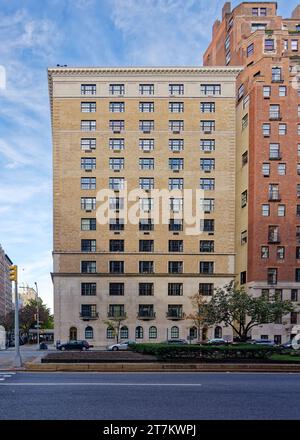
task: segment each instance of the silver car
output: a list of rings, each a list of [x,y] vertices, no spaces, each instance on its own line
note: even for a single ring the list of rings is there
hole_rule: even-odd
[[[129,346],[129,344],[135,344],[135,341],[127,340],[129,341],[122,341],[119,343],[117,343],[107,346],[107,350],[112,351],[124,350],[128,350]]]

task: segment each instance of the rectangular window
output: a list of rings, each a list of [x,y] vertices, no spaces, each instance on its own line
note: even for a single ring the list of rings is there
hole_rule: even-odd
[[[276,255],[277,256],[277,260],[284,260],[285,256],[285,247],[283,246],[277,246]]]
[[[96,252],[96,240],[86,239],[82,239],[81,242],[81,251],[84,252]]]
[[[168,272],[173,274],[174,273],[183,273],[183,262],[181,261],[169,261],[168,264]]]
[[[84,131],[96,131],[96,121],[94,120],[81,120],[81,130]]]
[[[181,219],[170,219],[169,222],[169,231],[182,231],[183,229],[183,220]]]
[[[124,120],[110,120],[109,123],[109,128],[114,132],[118,133],[125,129],[125,124]]]
[[[201,158],[200,161],[200,169],[205,172],[210,172],[214,170],[215,168],[215,159],[211,159]]]
[[[96,189],[96,178],[94,177],[89,177],[85,178],[81,178],[81,189],[86,190],[92,190]]]
[[[97,318],[99,315],[97,311],[97,306],[94,304],[83,304],[81,305],[81,309],[80,316],[83,318]]]
[[[299,118],[300,116],[300,105],[297,106],[297,112]]]
[[[126,316],[125,313],[125,306],[122,304],[111,304],[109,305],[108,316],[110,318],[121,318]]]
[[[287,90],[286,86],[279,86],[278,92],[279,90],[279,96],[281,97],[285,97],[287,94]]]
[[[154,178],[139,178],[139,188],[145,190],[150,190],[154,188]]]
[[[215,199],[205,198],[201,198],[200,201],[200,209],[206,213],[210,213],[214,211],[215,203]]]
[[[172,95],[183,95],[184,93],[184,84],[169,84],[169,94]]]
[[[271,124],[267,123],[264,123],[262,126],[263,136],[268,137],[270,136],[271,130]]]
[[[296,216],[299,217],[300,217],[300,205],[296,205]]]
[[[200,123],[200,129],[205,133],[210,133],[214,131],[215,131],[215,121],[211,120],[201,120]]]
[[[269,146],[269,159],[277,160],[281,158],[280,153],[280,144],[278,143],[271,143]]]
[[[287,133],[287,124],[283,123],[284,124],[279,124],[278,129],[279,136],[280,135],[286,135]]]
[[[278,213],[278,217],[284,217],[286,212],[286,208],[285,205],[280,205],[282,204],[278,205],[277,211]]]
[[[201,87],[201,93],[204,95],[213,95],[213,96],[217,95],[221,95],[221,85],[219,84],[201,84],[200,89]]]
[[[154,102],[140,102],[139,105],[139,111],[142,112],[154,112]]]
[[[88,158],[81,158],[81,169],[88,170],[92,170],[96,169],[96,158],[86,157]]]
[[[109,242],[109,248],[110,252],[124,252],[124,240],[116,239],[111,239]]]
[[[184,103],[182,102],[169,102],[169,112],[176,113],[180,113],[184,112]]]
[[[214,292],[214,284],[212,283],[199,283],[199,294],[201,295],[208,296],[212,296]]]
[[[275,40],[273,39],[265,39],[264,46],[264,50],[267,52],[271,52],[269,51],[273,52],[275,49]]]
[[[244,95],[245,87],[244,89],[244,84],[243,84],[239,87],[238,91],[237,98],[239,101]]]
[[[139,204],[140,210],[146,212],[151,212],[149,211],[153,210],[153,202],[154,202],[152,198],[140,198],[139,200]]]
[[[154,252],[154,240],[139,240],[139,252]]]
[[[295,280],[296,282],[300,282],[300,269],[298,268],[296,268],[295,271]]]
[[[283,40],[283,47],[284,51],[287,51],[289,46],[289,41],[287,40]]]
[[[109,111],[112,112],[125,112],[125,102],[110,102],[109,105]]]
[[[247,48],[247,57],[248,57],[254,54],[254,45],[252,42]]]
[[[184,159],[182,158],[169,158],[169,169],[174,171],[175,170],[183,170],[184,166]]]
[[[149,133],[153,130],[154,130],[154,120],[140,120],[139,123],[139,130],[144,132]]]
[[[184,181],[182,178],[169,178],[169,190],[177,189],[181,190],[183,189]]]
[[[182,296],[183,292],[183,284],[181,283],[168,283],[168,296]]]
[[[208,261],[201,261],[199,264],[199,273],[202,274],[213,274],[214,272],[214,262]]]
[[[242,285],[246,283],[247,281],[247,273],[246,271],[242,271],[241,273],[240,271],[240,284]]]
[[[270,205],[268,204],[263,204],[262,207],[262,216],[269,216],[270,214]]]
[[[184,140],[182,139],[169,139],[169,150],[174,151],[182,151],[184,148]]]
[[[214,241],[212,240],[200,240],[199,251],[202,252],[206,253],[210,253],[214,252]]]
[[[96,102],[81,102],[81,112],[96,112]]]
[[[124,209],[124,198],[122,197],[110,197],[109,200],[109,209],[112,210],[120,210]]]
[[[84,296],[95,296],[96,294],[96,283],[81,283],[81,295]]]
[[[242,166],[245,166],[248,162],[248,151],[247,151],[243,153],[242,156]]]
[[[153,296],[154,294],[154,284],[152,283],[139,283],[139,296]]]
[[[125,87],[124,84],[110,84],[109,87],[109,91],[110,95],[116,95],[121,96],[119,95],[124,95],[125,91]]]
[[[150,151],[154,150],[154,139],[139,139],[139,146],[140,150],[145,151]]]
[[[251,32],[254,32],[258,30],[265,30],[265,29],[267,25],[264,23],[258,23],[256,22],[251,24]]]
[[[82,261],[81,264],[81,273],[96,273],[96,261]]]
[[[152,219],[140,219],[139,222],[139,230],[142,231],[150,231],[154,230],[154,225]]]
[[[268,225],[268,239],[269,243],[279,243],[280,241],[279,230],[279,226]]]
[[[82,218],[81,221],[81,230],[83,231],[96,230],[96,219],[94,218]]]
[[[173,213],[176,212],[181,212],[183,208],[183,198],[170,198],[169,201],[170,205],[170,209]]]
[[[297,312],[291,312],[290,315],[290,324],[292,325],[296,325],[298,323],[297,316],[298,315]]]
[[[139,273],[154,273],[154,265],[153,261],[139,261]]]
[[[115,261],[109,261],[109,272],[112,273],[124,273],[124,261],[119,261],[113,260]]]
[[[242,130],[244,130],[248,125],[248,114],[246,114],[242,119]]]
[[[271,86],[263,86],[263,97],[265,98],[269,98],[271,95]]]
[[[267,282],[272,285],[277,284],[277,280],[278,272],[277,268],[268,268],[267,271]]]
[[[279,67],[273,67],[272,70],[272,82],[281,82],[282,80],[282,69]]]
[[[183,240],[169,240],[169,248],[168,246],[169,252],[183,252]]]
[[[81,87],[81,95],[96,95],[96,84],[82,84]]]
[[[96,149],[96,139],[94,138],[82,138],[81,141],[81,150],[84,151]]]
[[[124,150],[125,145],[124,140],[124,138],[110,138],[109,141],[109,148],[114,151]]]
[[[215,103],[213,102],[201,102],[200,105],[200,111],[203,113],[214,113],[215,111]]]
[[[245,191],[241,193],[241,206],[242,208],[246,206],[247,204],[247,190],[245,190]]]
[[[115,170],[120,170],[124,168],[124,158],[110,158],[109,161],[109,165],[110,169]]]
[[[268,259],[269,257],[269,246],[261,246],[261,259]]]
[[[113,219],[109,219],[109,230],[114,231],[120,231],[124,230],[124,219],[122,218],[111,218]]]
[[[215,229],[214,226],[214,220],[212,219],[201,219],[200,222],[200,231],[202,232],[206,232],[213,233]]]
[[[112,296],[124,296],[124,283],[109,283],[109,295]]]
[[[292,39],[291,42],[291,50],[297,52],[298,50],[298,40]]]
[[[174,132],[178,133],[183,130],[184,130],[184,121],[182,120],[169,120],[169,130]]]
[[[139,166],[141,170],[153,170],[154,168],[154,158],[140,158],[139,161]]]
[[[205,178],[200,178],[200,189],[207,191],[210,190],[214,190],[215,188],[215,179]]]
[[[200,147],[201,151],[210,152],[215,150],[215,140],[213,139],[201,139],[200,142]]]
[[[82,197],[81,200],[81,209],[84,210],[95,210],[96,208],[96,198],[94,197],[88,198],[90,197]]]
[[[243,245],[247,243],[247,230],[245,230],[241,232],[241,245]]]
[[[278,166],[278,175],[286,175],[286,164],[284,163],[279,163]]]
[[[142,95],[153,95],[154,93],[154,84],[139,84],[139,93]]]
[[[296,289],[291,289],[291,301],[296,302],[298,301],[298,290]],[[300,259],[300,256],[299,257]]]
[[[109,189],[118,190],[122,190],[124,189],[124,185],[125,183],[124,178],[109,178]]]

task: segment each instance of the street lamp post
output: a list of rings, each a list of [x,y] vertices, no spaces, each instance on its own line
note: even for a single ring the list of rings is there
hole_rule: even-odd
[[[14,368],[18,368],[22,367],[22,361],[20,353],[19,340],[20,336],[19,325],[19,307],[18,286],[18,269],[16,265],[13,265],[9,267],[9,277],[10,281],[14,281],[15,291],[15,322],[14,333],[15,345],[15,349]]]
[[[39,303],[38,290],[38,286],[36,281],[35,283],[36,289],[36,293],[37,309],[37,315],[36,313],[37,319],[37,343],[39,346],[39,338],[40,340],[39,335]]]

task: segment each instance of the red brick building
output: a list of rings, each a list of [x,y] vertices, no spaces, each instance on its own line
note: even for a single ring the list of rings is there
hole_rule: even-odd
[[[277,16],[277,2],[244,2],[232,10],[230,2],[226,2],[222,11],[222,21],[218,20],[214,23],[212,41],[204,55],[204,66],[236,65],[244,66],[243,72],[239,75],[237,85],[237,123],[236,218],[236,270],[238,281],[247,287],[253,295],[276,294],[297,303],[300,293],[300,83],[298,82],[297,65],[300,73],[300,4],[295,8],[290,19]],[[294,312],[289,316],[283,317],[282,323],[261,326],[252,337],[274,338],[280,342],[288,339],[290,335],[298,331],[296,325],[300,323],[299,313]]]

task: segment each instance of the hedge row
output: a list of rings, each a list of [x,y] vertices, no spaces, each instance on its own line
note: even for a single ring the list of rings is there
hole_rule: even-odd
[[[173,345],[144,343],[146,344],[136,344],[131,346],[131,349],[136,352],[143,354],[148,354],[156,356],[158,360],[166,361],[179,360],[209,361],[228,360],[260,360],[269,358],[277,351],[272,347],[258,347],[254,345],[224,346],[211,346],[189,345]]]

